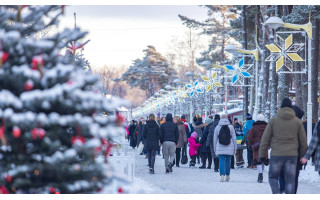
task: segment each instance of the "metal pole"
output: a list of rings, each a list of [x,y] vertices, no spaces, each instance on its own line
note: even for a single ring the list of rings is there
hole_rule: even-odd
[[[207,118],[207,99],[206,90],[205,93],[205,121]]]
[[[227,83],[228,85],[227,80],[227,79],[225,76],[225,91],[226,89],[225,94],[225,114],[228,114],[227,110],[227,106],[228,92],[228,88]]]
[[[255,85],[255,104],[254,109],[253,118],[256,119],[256,117],[258,114],[258,81],[259,83],[258,75],[258,62],[259,64],[258,60],[256,60],[256,64],[255,75],[256,77],[255,82],[256,80]]]
[[[190,115],[190,125],[192,122],[192,110],[193,106],[192,103],[192,99],[190,105],[190,111],[189,109]]]
[[[307,111],[307,138],[308,144],[310,143],[312,135],[312,110],[311,93],[311,61],[312,63],[311,56],[311,52],[312,48],[311,43],[311,39],[312,38],[308,37],[308,94]]]

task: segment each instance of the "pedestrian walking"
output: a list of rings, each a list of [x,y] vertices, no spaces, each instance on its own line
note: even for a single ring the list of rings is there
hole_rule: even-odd
[[[137,126],[138,128],[137,123],[137,121],[133,120],[133,126],[132,124],[129,128],[129,134],[130,146],[134,149],[136,147],[137,143],[137,137],[138,133]]]
[[[267,125],[266,121],[265,123],[265,118],[263,114],[258,114],[256,120],[256,122],[254,123],[247,136],[248,141],[248,145],[250,145],[253,152],[253,165],[255,165],[257,166],[258,176],[257,182],[262,183],[263,181],[263,175],[264,167],[264,163],[261,162],[259,158],[259,150],[262,136]],[[268,154],[267,152],[265,156],[264,156],[267,161],[266,164],[268,164]]]
[[[236,135],[237,143],[238,145],[238,141],[240,142],[238,146],[237,144],[236,159],[236,165],[238,168],[243,167],[245,163],[243,157],[243,148],[238,148],[238,147],[241,143],[243,141],[244,137],[242,130],[242,125],[239,123],[237,118],[234,118],[234,127]],[[242,147],[241,145],[240,147]]]
[[[278,182],[282,168],[284,170],[285,190],[285,194],[293,194],[295,191],[295,179],[298,155],[305,155],[307,148],[307,144],[305,131],[301,122],[295,115],[295,113],[292,108],[292,104],[290,98],[285,98],[282,102],[280,111],[278,109],[277,115],[270,120],[263,134],[260,146],[259,153],[259,158],[262,163],[266,163],[266,155],[269,146],[271,149],[271,153],[269,171],[269,183],[273,194],[279,194],[280,192],[279,182]]]
[[[241,144],[247,143],[248,142],[247,139],[247,135],[250,130],[252,127],[254,122],[255,122],[252,118],[252,117],[248,112],[247,114],[247,118],[246,118],[247,120],[243,127],[244,140],[243,140]],[[251,147],[248,144],[247,147],[247,160],[248,164],[247,168],[254,168],[257,166],[253,165],[253,155]]]
[[[219,123],[220,117],[220,115],[216,114],[214,118],[214,120],[212,124],[209,129],[209,132],[207,138],[206,146],[208,146],[210,147],[211,155],[213,159],[214,163],[214,170],[215,172],[219,172],[219,158],[216,154],[214,150],[213,140],[214,136],[214,131],[216,127]]]
[[[176,165],[176,167],[180,167],[179,166],[181,155],[181,150],[187,142],[187,138],[185,126],[183,122],[181,120],[179,116],[175,116],[173,120],[174,123],[177,124],[179,132],[179,138],[178,142],[176,146],[176,158],[173,164],[174,165]]]
[[[137,149],[139,146],[141,142],[143,144],[143,148],[141,153],[138,155],[146,155],[146,159],[147,157],[147,151],[145,147],[145,142],[143,136],[143,130],[145,126],[146,122],[146,120],[145,119],[141,119],[141,121],[139,123],[138,128],[137,143]]]
[[[234,128],[230,123],[226,114],[223,114],[217,126],[214,131],[214,138],[213,143],[215,152],[219,157],[219,163],[220,177],[221,177],[220,181],[222,182],[226,181],[227,183],[230,179],[231,158],[233,154],[234,156],[237,148],[236,137],[234,129]]]
[[[315,171],[317,171],[320,177],[320,119],[319,121],[315,127],[314,131],[306,153],[300,160],[302,164],[306,164],[309,159],[310,159],[312,154],[314,153],[315,154],[314,161]]]
[[[207,147],[207,142],[209,131],[210,126],[212,125],[213,121],[211,118],[207,118],[209,119],[206,119],[205,123],[209,125],[205,126],[203,134],[200,140],[200,144],[202,145],[200,148],[201,156],[202,166],[198,168],[202,169],[206,169],[206,162],[208,159],[208,165],[207,169],[211,169],[212,161],[212,157],[210,148],[209,144]]]
[[[159,127],[155,120],[155,116],[154,114],[150,114],[148,119],[149,119],[146,123],[146,124],[143,130],[143,137],[145,141],[145,147],[147,151],[149,168],[149,173],[154,174],[154,166],[156,154],[160,147],[159,145],[160,137],[160,132]]]
[[[166,173],[172,172],[173,160],[174,162],[175,156],[176,146],[178,142],[179,138],[179,133],[178,126],[174,123],[173,122],[172,114],[168,113],[166,116],[166,122],[163,123],[160,127],[160,142],[162,146],[162,150],[165,161],[165,165]]]
[[[198,150],[200,146],[201,148],[201,144],[200,144],[196,142],[197,134],[198,133],[194,132],[190,135],[192,136],[188,139],[189,145],[189,155],[191,159],[189,166],[191,167],[195,167],[196,161],[196,157],[198,154]]]

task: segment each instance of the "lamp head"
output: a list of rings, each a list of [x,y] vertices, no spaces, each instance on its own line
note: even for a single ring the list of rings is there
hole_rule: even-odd
[[[238,51],[240,49],[234,45],[228,45],[225,47],[225,51],[227,51],[231,53],[234,53]]]
[[[166,85],[165,88],[166,90],[170,90],[171,88],[171,86],[170,85]]]
[[[186,71],[186,76],[191,77],[193,76],[193,72],[189,71],[187,73]]]
[[[166,91],[164,89],[160,89],[159,92],[163,92],[162,93]]]
[[[176,84],[180,83],[180,80],[179,79],[176,79],[172,82]]]
[[[201,64],[201,66],[203,66],[207,68],[211,67],[211,62],[207,60],[205,62],[204,60]]]
[[[278,17],[272,16],[274,17],[271,17],[264,23],[273,29],[276,29],[283,26],[284,24],[284,22]]]

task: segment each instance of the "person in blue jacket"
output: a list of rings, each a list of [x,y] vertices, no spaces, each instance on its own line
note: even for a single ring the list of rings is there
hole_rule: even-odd
[[[247,120],[243,127],[243,131],[244,137],[245,138],[242,142],[242,145],[245,141],[247,145],[247,156],[248,164],[247,168],[255,168],[255,166],[253,166],[253,153],[251,148],[248,144],[247,137],[247,133],[248,135],[249,131],[252,127],[254,122],[255,122],[252,118],[252,117],[248,112],[247,114],[247,118],[246,118]]]

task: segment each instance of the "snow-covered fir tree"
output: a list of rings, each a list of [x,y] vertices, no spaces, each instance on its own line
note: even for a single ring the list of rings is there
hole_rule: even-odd
[[[83,70],[87,62],[79,62],[75,58],[75,54],[63,53],[72,41],[78,41],[87,34],[78,28],[65,30],[41,39],[33,38],[34,34],[51,26],[58,25],[62,10],[62,6],[0,6],[0,145],[0,193],[94,193],[107,186],[114,179],[110,167],[106,162],[112,146],[112,139],[115,134],[121,133],[121,117],[100,118],[97,114],[103,112],[111,111],[123,104],[122,99],[109,100],[98,93],[94,87],[99,77]],[[105,155],[105,161],[96,160],[96,155],[101,153]]]
[[[156,50],[154,46],[148,46],[148,48],[144,50],[145,54],[144,58],[142,60],[138,59],[134,60],[133,65],[123,74],[121,78],[127,82],[131,87],[139,87],[144,90],[145,90],[148,97],[152,96],[157,90],[163,87],[169,83],[167,82],[174,80],[176,72],[173,67],[169,65],[167,59],[158,52]]]

